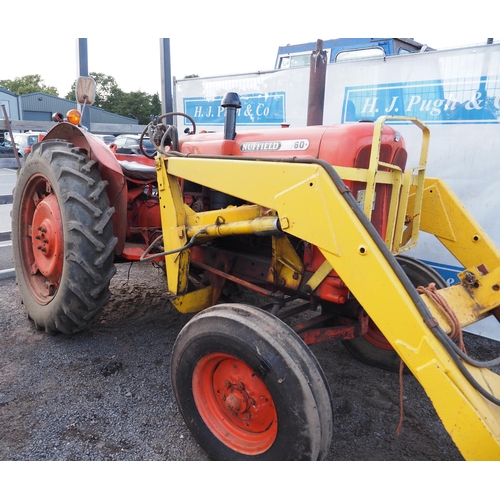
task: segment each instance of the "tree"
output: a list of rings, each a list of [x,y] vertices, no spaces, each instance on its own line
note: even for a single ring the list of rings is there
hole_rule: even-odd
[[[22,95],[37,92],[43,92],[51,95],[58,96],[58,92],[56,87],[46,85],[40,75],[36,74],[32,75],[27,75],[22,77],[18,77],[13,80],[0,80],[0,87],[3,87],[12,92]]]
[[[90,72],[90,76],[96,81],[96,95],[93,105],[101,108],[109,112],[132,118],[139,120],[139,124],[145,124],[149,123],[151,115],[159,115],[161,112],[161,102],[158,93],[151,95],[141,91],[137,91],[126,93],[120,89],[114,77],[100,73]],[[72,100],[76,100],[76,92],[75,94],[76,81],[75,81],[70,92],[66,95],[66,99]]]
[[[116,105],[112,107],[111,111],[115,113],[134,118],[138,120],[140,125],[149,123],[151,119],[151,115],[159,115],[161,112],[161,104],[158,94],[151,95],[141,91],[134,91],[136,92],[125,93],[121,96],[120,100],[116,102]]]
[[[161,113],[161,101],[158,93],[155,93],[151,98],[152,114],[156,115],[160,115]]]

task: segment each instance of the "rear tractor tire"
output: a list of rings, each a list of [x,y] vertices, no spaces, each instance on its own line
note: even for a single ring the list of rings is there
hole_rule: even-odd
[[[114,209],[110,207],[106,192],[107,182],[103,181],[97,169],[97,163],[89,159],[84,151],[63,140],[50,140],[35,144],[19,173],[13,197],[12,224],[12,248],[18,286],[22,300],[29,316],[37,327],[48,332],[72,334],[85,329],[98,319],[109,297],[109,283],[115,272],[113,250],[118,239],[114,236],[111,219]]]
[[[370,319],[369,324],[368,331],[364,336],[345,341],[343,343],[347,350],[357,359],[367,364],[393,372],[397,372],[400,370],[401,358],[394,349],[375,324]],[[422,286],[426,287],[433,281],[438,289],[445,288],[447,284],[443,277],[431,267],[416,259],[408,256],[400,255],[396,259],[415,288]]]
[[[195,316],[180,332],[173,349],[171,371],[172,385],[177,402],[187,425],[198,443],[213,460],[317,460],[326,458],[332,438],[333,414],[329,387],[321,367],[307,346],[285,323],[265,311],[243,304],[213,306]]]

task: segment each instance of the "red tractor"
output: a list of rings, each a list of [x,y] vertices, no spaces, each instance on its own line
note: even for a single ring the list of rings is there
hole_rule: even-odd
[[[13,253],[20,294],[29,315],[39,329],[67,334],[83,331],[97,321],[109,297],[115,262],[149,260],[164,262],[173,304],[182,312],[199,312],[179,334],[172,356],[172,382],[177,401],[191,431],[210,456],[220,459],[320,459],[326,456],[332,436],[332,409],[326,376],[306,345],[339,338],[350,352],[365,362],[394,371],[400,369],[400,356],[371,318],[380,313],[376,300],[362,304],[359,299],[370,287],[370,278],[356,262],[367,262],[375,252],[372,240],[391,266],[383,268],[379,281],[393,271],[408,288],[433,282],[445,287],[443,279],[432,269],[411,257],[393,256],[406,248],[416,232],[411,227],[420,212],[422,183],[411,178],[405,189],[406,147],[403,139],[393,127],[371,123],[268,130],[236,133],[237,94],[225,96],[226,120],[224,133],[197,133],[194,119],[175,112],[193,124],[187,134],[179,139],[176,126],[164,124],[167,114],[151,122],[144,132],[158,149],[156,157],[119,155],[74,122],[62,121],[49,131],[42,141],[34,145],[19,174],[14,194],[12,218]],[[339,243],[354,227],[351,216],[363,221],[369,238],[355,247],[351,263],[331,266],[343,253]],[[264,310],[249,305],[225,303],[234,287],[243,287],[269,298]],[[330,187],[349,204],[345,213],[330,206]],[[289,317],[310,310],[308,319],[289,327]],[[406,189],[407,199],[401,199],[400,190]],[[343,183],[331,164],[343,175]]]

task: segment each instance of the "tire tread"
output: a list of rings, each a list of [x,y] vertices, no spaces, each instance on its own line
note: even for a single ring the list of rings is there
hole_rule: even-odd
[[[18,185],[14,191],[13,216],[13,251],[17,274],[22,273],[21,258],[16,239],[23,229],[17,226],[19,208],[22,202],[22,186],[27,185],[31,176],[40,174],[47,177],[58,200],[63,221],[64,239],[64,266],[60,285],[53,299],[44,305],[39,304],[31,294],[24,277],[18,280],[21,296],[29,315],[37,326],[41,325],[46,331],[56,331],[68,334],[76,333],[88,327],[98,318],[109,298],[109,284],[115,272],[113,250],[118,240],[113,233],[112,215],[115,209],[109,205],[106,193],[107,181],[103,181],[97,169],[99,163],[89,159],[85,150],[63,140],[57,139],[39,142],[35,144],[18,177]]]

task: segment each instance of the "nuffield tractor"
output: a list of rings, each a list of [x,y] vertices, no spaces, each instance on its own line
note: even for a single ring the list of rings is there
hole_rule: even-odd
[[[463,352],[459,339],[461,328],[491,315],[500,318],[500,252],[443,181],[425,176],[430,136],[427,126],[414,117],[381,117],[378,121],[331,126],[288,127],[237,132],[239,96],[229,92],[220,103],[226,116],[224,133],[199,132],[193,119],[181,113],[168,113],[153,120],[142,133],[156,145],[156,155],[121,155],[79,125],[77,113],[60,120],[32,149],[19,172],[14,194],[12,217],[13,254],[19,290],[28,315],[39,329],[66,334],[86,331],[98,320],[108,298],[116,261],[152,261],[164,265],[171,302],[180,313],[195,313],[178,335],[171,357],[171,377],[174,395],[188,427],[203,449],[214,459],[309,460],[324,459],[331,445],[333,414],[329,387],[322,369],[308,345],[338,340],[359,360],[390,371],[410,370],[425,389],[444,425],[465,459],[500,459],[500,377],[489,369],[496,362],[478,362]],[[448,287],[436,270],[403,253],[416,245],[421,230],[435,236],[464,267],[457,284]],[[418,165],[410,166],[405,141],[396,128],[402,123],[422,130]],[[236,288],[262,295],[263,308],[239,302]],[[179,115],[189,128],[181,131],[167,121]]]

